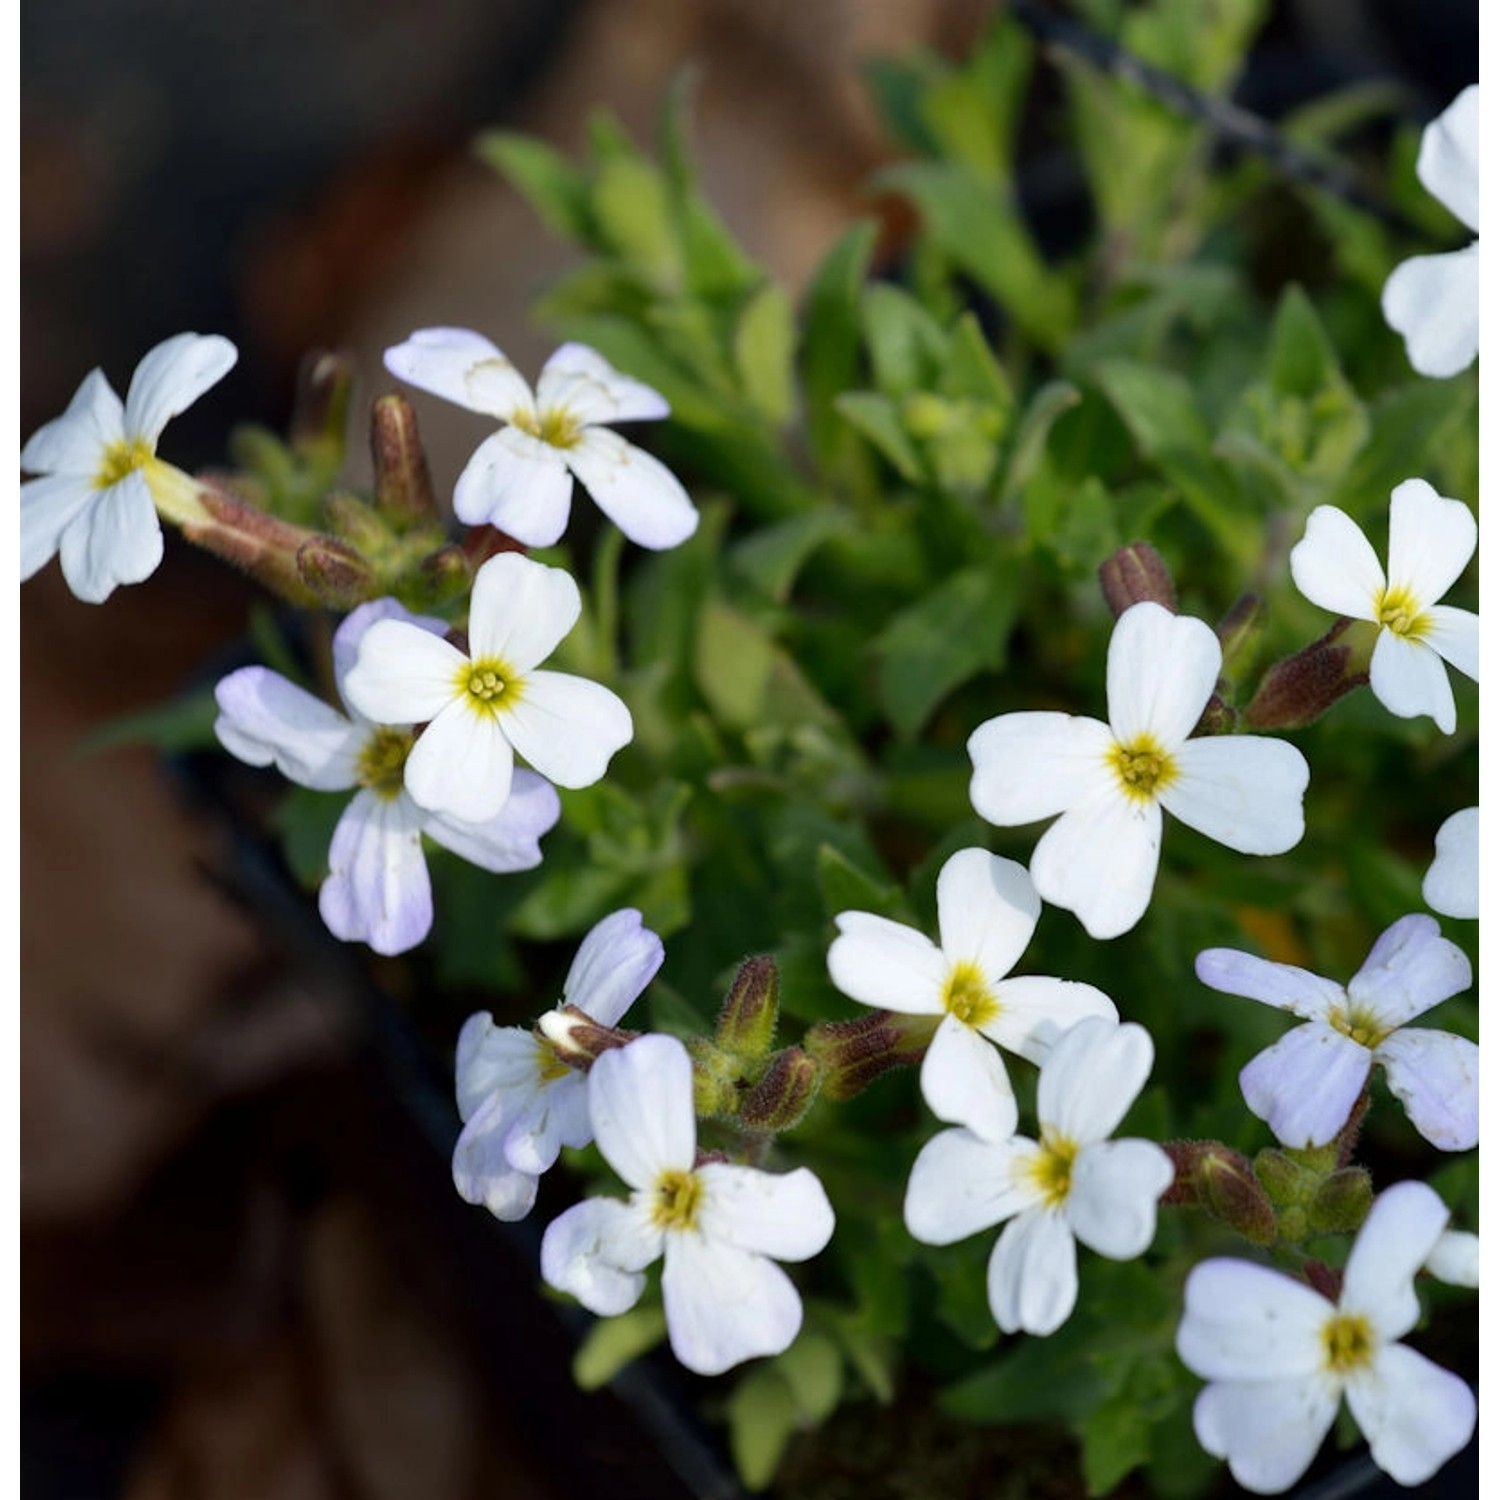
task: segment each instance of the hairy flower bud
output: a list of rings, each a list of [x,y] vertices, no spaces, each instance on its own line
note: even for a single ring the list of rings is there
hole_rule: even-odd
[[[437,519],[438,513],[415,411],[404,396],[393,393],[377,399],[371,408],[371,446],[375,475],[375,504],[381,514],[401,529]]]
[[[377,582],[370,566],[354,549],[331,537],[314,535],[300,546],[296,555],[296,568],[301,579],[325,607],[345,610],[374,597],[378,591]]]
[[[1243,724],[1251,729],[1298,728],[1312,723],[1347,692],[1368,682],[1368,663],[1375,636],[1364,626],[1352,631],[1349,619],[1339,619],[1326,635],[1294,655],[1282,659],[1268,669],[1243,714]],[[1369,634],[1368,649],[1360,649],[1362,634]]]
[[[746,1125],[760,1131],[775,1132],[789,1129],[800,1121],[816,1097],[819,1089],[821,1071],[816,1061],[799,1047],[789,1047],[776,1054],[762,1077],[741,1099],[739,1117]]]
[[[1098,575],[1105,598],[1116,620],[1131,606],[1144,601],[1154,602],[1175,613],[1177,605],[1175,586],[1160,554],[1147,542],[1137,541],[1120,548],[1100,565]]]
[[[1365,1221],[1373,1201],[1373,1191],[1370,1176],[1362,1167],[1343,1167],[1331,1174],[1319,1187],[1308,1205],[1309,1227],[1312,1233],[1352,1233]]]
[[[1276,1211],[1248,1158],[1216,1141],[1169,1142],[1165,1147],[1176,1169],[1174,1180],[1163,1201],[1170,1203],[1194,1202],[1255,1243],[1265,1245],[1274,1242],[1277,1232]]]
[[[869,1014],[845,1021],[817,1023],[807,1031],[802,1046],[823,1068],[822,1092],[835,1101],[850,1099],[878,1077],[894,1068],[919,1064],[936,1029],[939,1017],[928,1015],[902,1015],[876,1009]]]
[[[279,519],[205,479],[187,481],[193,488],[191,509],[184,508],[178,523],[186,539],[246,572],[289,602],[301,606],[317,606],[323,601],[303,577],[296,561],[302,546],[320,534]],[[321,538],[336,547],[333,538]]]
[[[421,559],[417,569],[423,607],[432,608],[456,599],[467,592],[472,582],[472,571],[467,555],[461,546],[450,544],[437,549]]]
[[[535,1023],[535,1029],[549,1043],[560,1060],[584,1072],[606,1051],[626,1045],[637,1038],[640,1033],[601,1024],[575,1005],[564,1004],[542,1014]]]
[[[725,998],[718,1017],[715,1038],[718,1045],[747,1059],[761,1059],[770,1051],[778,1016],[780,980],[776,961],[768,955],[747,958],[740,968]]]
[[[345,449],[347,423],[354,382],[353,364],[346,355],[328,351],[314,351],[305,357],[299,369],[290,427],[291,447],[305,457],[317,456],[336,466],[342,462]]]
[[[1284,1151],[1274,1148],[1267,1148],[1259,1152],[1254,1160],[1254,1171],[1274,1206],[1281,1208],[1300,1202],[1311,1189],[1310,1174]]]

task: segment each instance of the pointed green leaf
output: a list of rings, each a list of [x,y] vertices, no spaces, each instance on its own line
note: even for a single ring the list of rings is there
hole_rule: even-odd
[[[666,1335],[666,1320],[663,1307],[653,1306],[634,1309],[618,1316],[597,1320],[589,1331],[574,1356],[572,1371],[575,1382],[584,1391],[593,1391],[609,1383],[624,1366],[660,1343]]]
[[[742,312],[735,332],[734,351],[736,365],[745,394],[773,425],[780,427],[790,418],[794,405],[793,368],[796,338],[794,313],[790,298],[778,284],[769,281],[749,301]]]

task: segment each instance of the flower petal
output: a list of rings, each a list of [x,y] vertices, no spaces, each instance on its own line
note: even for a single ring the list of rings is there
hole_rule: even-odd
[[[1479,809],[1473,806],[1453,814],[1440,827],[1436,836],[1435,858],[1423,881],[1423,897],[1429,906],[1445,915],[1462,918],[1477,918],[1479,914],[1478,838],[1480,826]]]
[[[539,410],[564,409],[583,425],[664,418],[671,413],[667,402],[655,389],[616,370],[604,357],[588,346],[569,342],[559,347],[544,365],[538,382],[537,403]]]
[[[1212,628],[1191,616],[1175,615],[1157,603],[1145,600],[1130,607],[1117,619],[1108,648],[1107,695],[1110,728],[1118,742],[1128,745],[1142,735],[1151,735],[1166,751],[1174,751],[1191,732],[1213,692],[1222,663],[1222,649]]]
[[[1463,501],[1440,496],[1429,482],[1421,479],[1407,479],[1392,490],[1387,574],[1390,588],[1407,588],[1424,607],[1437,603],[1464,572],[1477,547],[1477,523],[1472,511]]]
[[[437,843],[480,868],[497,873],[508,873],[534,868],[543,861],[539,839],[553,827],[560,817],[560,801],[554,788],[541,777],[522,769],[513,774],[510,794],[498,815],[484,823],[471,823],[438,813],[425,813],[422,831]]]
[[[403,620],[389,619],[370,623],[361,635],[356,662],[342,677],[341,690],[351,709],[377,724],[408,725],[430,721],[457,699],[459,676],[469,661],[455,646],[419,626]]]
[[[61,534],[59,553],[63,574],[74,595],[85,602],[100,603],[119,585],[140,582],[154,572],[164,553],[163,537],[152,497],[143,473],[139,469],[112,486],[96,492],[93,504],[80,512]]]
[[[1256,1116],[1266,1121],[1282,1144],[1299,1149],[1326,1144],[1338,1135],[1370,1073],[1371,1054],[1365,1047],[1321,1021],[1309,1021],[1293,1030],[1249,1062],[1240,1072],[1239,1082],[1247,1105]]]
[[[1112,1134],[1141,1091],[1153,1063],[1154,1049],[1149,1033],[1137,1023],[1116,1024],[1098,1017],[1078,1021],[1054,1046],[1039,1076],[1036,1108],[1041,1125],[1080,1146],[1102,1141]]]
[[[333,637],[332,648],[335,681],[342,691],[342,683],[357,661],[360,644],[369,628],[380,620],[392,619],[401,621],[439,637],[447,631],[447,623],[435,617],[413,615],[393,598],[381,598],[358,605],[340,624]]]
[[[1445,1151],[1466,1151],[1477,1145],[1479,1132],[1479,1048],[1473,1041],[1445,1032],[1422,1028],[1406,1028],[1390,1035],[1375,1051],[1375,1059],[1385,1067],[1387,1083],[1404,1108],[1415,1129],[1430,1143]]]
[[[602,1025],[615,1026],[657,973],[665,957],[661,937],[643,925],[642,913],[628,907],[604,917],[587,934],[580,945],[563,984],[563,1000],[578,1007]]]
[[[25,444],[19,461],[23,471],[41,475],[70,475],[92,481],[101,467],[105,449],[124,438],[123,406],[102,371],[96,368],[84,378],[63,414],[40,427]]]
[[[450,816],[464,822],[487,823],[501,814],[511,790],[514,762],[511,745],[496,719],[475,713],[466,702],[453,701],[436,716],[417,739],[404,766],[404,783],[407,793],[425,812]]]
[[[517,673],[526,674],[549,657],[578,621],[582,606],[578,585],[565,569],[545,566],[519,553],[500,553],[481,566],[474,580],[467,630],[472,659],[498,657]]]
[[[980,1027],[986,1038],[1040,1066],[1063,1034],[1085,1018],[1093,1016],[1113,1022],[1118,1020],[1117,1008],[1105,993],[1086,983],[1036,976],[1028,976],[1005,980],[992,991],[1001,1008],[998,1018]]]
[[[818,1176],[805,1167],[779,1175],[744,1166],[712,1162],[697,1170],[703,1191],[697,1226],[705,1237],[783,1261],[804,1261],[824,1250],[834,1230],[834,1213]]]
[[[1380,302],[1386,323],[1404,338],[1409,362],[1418,373],[1434,378],[1449,378],[1467,369],[1477,356],[1479,337],[1479,250],[1477,243],[1450,253],[1411,257],[1397,266],[1385,282]]]
[[[422,814],[407,795],[386,798],[364,788],[351,801],[336,826],[329,850],[329,873],[319,892],[319,911],[330,931],[343,941],[364,941],[377,953],[390,955],[404,952],[422,942],[431,928],[433,912],[430,881],[421,845]]]
[[[1199,1395],[1193,1408],[1194,1430],[1202,1447],[1213,1456],[1227,1459],[1232,1476],[1242,1487],[1255,1493],[1272,1494],[1287,1490],[1309,1467],[1333,1424],[1339,1401],[1338,1387],[1314,1374],[1295,1380],[1256,1380],[1210,1384]]]
[[[1162,822],[1160,805],[1128,798],[1112,785],[1063,815],[1043,834],[1032,854],[1030,872],[1038,893],[1049,903],[1075,913],[1090,936],[1100,940],[1118,936],[1137,924],[1149,904],[1159,857]]]
[[[1330,505],[1320,505],[1311,512],[1302,539],[1292,547],[1288,562],[1295,585],[1305,598],[1322,608],[1353,619],[1375,620],[1377,601],[1385,587],[1386,580],[1377,555],[1361,529],[1344,511]]]
[[[698,513],[681,482],[658,459],[606,428],[589,428],[566,455],[568,465],[602,511],[630,541],[648,549],[663,550],[677,546],[694,534],[699,522]]]
[[[992,985],[1011,971],[1030,940],[1040,915],[1041,901],[1024,866],[976,848],[958,851],[944,863],[937,880],[938,921],[944,957],[951,962],[971,961]]]
[[[20,577],[23,582],[32,577],[57,554],[63,534],[90,505],[97,493],[90,479],[63,472],[22,482],[20,493]]]
[[[1415,1327],[1421,1312],[1413,1281],[1448,1224],[1449,1210],[1437,1193],[1426,1183],[1408,1180],[1389,1187],[1377,1197],[1357,1235],[1346,1264],[1339,1304],[1341,1311],[1367,1317],[1381,1341],[1398,1339]]]
[[[574,675],[536,670],[525,677],[523,690],[502,715],[503,730],[513,746],[533,767],[560,787],[578,788],[591,785],[602,778],[613,755],[631,741],[635,727],[629,710],[621,699],[605,686]]]
[[[1159,791],[1160,804],[1173,816],[1208,837],[1242,853],[1268,855],[1286,852],[1301,840],[1305,828],[1302,803],[1311,772],[1300,750],[1282,740],[1252,736],[1225,735],[1195,739],[1180,747],[1174,758],[1179,775]]]
[[[237,361],[237,347],[223,336],[182,333],[163,341],[143,356],[132,377],[124,405],[123,426],[128,437],[146,442],[153,449],[168,420],[187,409],[227,374]]]
[[[1188,1275],[1184,1291],[1184,1314],[1176,1336],[1177,1353],[1191,1372],[1210,1381],[1278,1383],[1316,1374],[1324,1363],[1323,1329],[1335,1310],[1330,1301],[1305,1284],[1277,1270],[1240,1259],[1215,1258],[1199,1262]]]
[[[534,412],[530,387],[493,343],[474,331],[442,327],[417,330],[404,343],[385,350],[384,361],[388,371],[410,384],[473,411],[510,421],[515,411]]]
[[[688,1171],[693,1167],[696,1145],[691,1062],[683,1045],[673,1037],[650,1033],[621,1048],[606,1051],[590,1069],[588,1090],[594,1135],[600,1151],[619,1176],[633,1188],[650,1189],[664,1170]]]
[[[1048,1336],[1065,1322],[1076,1304],[1077,1290],[1076,1246],[1074,1238],[1060,1212],[1033,1208],[1010,1221],[1000,1235],[987,1265],[987,1288],[989,1304],[999,1326],[1006,1334],[1020,1331]]]
[[[517,1026],[496,1027],[489,1012],[478,1012],[468,1018],[461,1029],[456,1048],[455,1071],[456,1100],[461,1119],[467,1121],[486,1099],[498,1093],[512,1100],[509,1118],[513,1118],[541,1085],[539,1044],[530,1030]]]
[[[577,1123],[581,1117],[584,1144],[589,1140],[587,1113],[587,1085],[585,1075],[569,1073],[562,1078],[544,1081],[515,1117],[505,1136],[504,1149],[506,1159],[515,1170],[540,1175],[555,1165],[563,1141],[559,1126],[563,1116],[570,1113]]]
[[[1447,1230],[1440,1235],[1436,1244],[1423,1263],[1423,1268],[1437,1279],[1451,1285],[1476,1289],[1479,1284],[1479,1239],[1477,1235],[1466,1231]]]
[[[1477,1405],[1473,1392],[1463,1380],[1403,1344],[1388,1344],[1376,1354],[1373,1367],[1350,1380],[1345,1392],[1351,1411],[1370,1445],[1372,1460],[1401,1485],[1412,1486],[1424,1483],[1466,1446],[1476,1427]]]
[[[1383,629],[1378,636],[1370,663],[1370,686],[1376,697],[1389,712],[1401,718],[1431,716],[1442,733],[1452,734],[1456,727],[1456,706],[1442,658],[1425,643]]]
[[[1370,1009],[1383,1028],[1396,1027],[1470,987],[1473,977],[1471,964],[1462,949],[1442,936],[1437,920],[1426,914],[1409,914],[1391,925],[1380,935],[1361,967],[1348,984],[1348,994],[1357,1007]]]
[[[913,1238],[930,1245],[949,1245],[1041,1204],[1040,1196],[1025,1170],[1026,1162],[1038,1154],[1037,1144],[1019,1136],[1000,1142],[986,1140],[963,1128],[942,1131],[925,1143],[914,1162],[907,1185],[903,1212],[906,1225]]]
[[[265,767],[274,764],[290,781],[319,791],[344,790],[356,784],[358,758],[368,733],[320,699],[266,667],[250,666],[231,673],[214,687],[219,714],[213,729],[222,746],[246,764]]]
[[[974,768],[969,798],[979,815],[997,826],[1013,826],[1052,817],[1089,800],[1102,790],[1114,788],[1114,780],[1106,759],[1114,743],[1108,727],[1097,720],[1052,712],[1026,712],[1001,715],[978,726],[966,743]]]
[[[863,1004],[905,1014],[942,1014],[942,995],[951,965],[940,951],[922,932],[871,913],[845,912],[834,918],[839,934],[830,947],[827,960],[830,979],[841,992]]]
[[[1437,605],[1427,610],[1427,628],[1422,641],[1447,662],[1472,680],[1478,681],[1479,621],[1477,613],[1449,606]]]
[[[987,1141],[1002,1141],[1014,1133],[1019,1116],[1016,1101],[1000,1051],[979,1033],[950,1014],[941,1021],[924,1056],[920,1071],[920,1085],[924,1099],[938,1120],[966,1127]]]
[[[492,525],[529,546],[540,547],[555,545],[565,531],[571,507],[572,478],[561,450],[516,427],[507,426],[484,440],[471,457],[454,487],[453,506],[456,517],[467,525]]]
[[[1195,972],[1202,983],[1223,993],[1252,999],[1310,1020],[1326,1020],[1335,1008],[1343,1008],[1346,1002],[1345,990],[1332,981],[1291,965],[1276,963],[1236,950],[1219,948],[1200,951],[1195,962]]]
[[[1132,1139],[1103,1141],[1083,1147],[1073,1163],[1069,1193],[1063,1210],[1075,1237],[1097,1253],[1116,1260],[1131,1259],[1145,1252],[1155,1235],[1157,1203],[1174,1179],[1175,1167],[1165,1151],[1150,1141]]]
[[[574,1206],[548,1225],[541,1242],[541,1272],[544,1280],[554,1288],[571,1294],[589,1310],[601,1316],[615,1316],[634,1306],[646,1284],[641,1269],[661,1255],[662,1237],[636,1205],[607,1198],[591,1198]]]
[[[765,1257],[688,1232],[667,1236],[661,1290],[672,1351],[682,1365],[701,1375],[715,1375],[755,1356],[779,1354],[791,1345],[802,1325],[802,1299],[784,1270]]]
[[[1473,84],[1461,91],[1439,117],[1430,122],[1423,131],[1416,168],[1418,179],[1426,189],[1476,235],[1479,231],[1479,151],[1480,117],[1478,84]]]
[[[528,1214],[535,1201],[538,1183],[537,1176],[515,1170],[505,1157],[503,1146],[508,1124],[503,1115],[503,1103],[499,1095],[490,1097],[468,1121],[455,1146],[452,1167],[454,1183],[459,1195],[469,1202],[486,1206],[498,1219],[517,1222]]]

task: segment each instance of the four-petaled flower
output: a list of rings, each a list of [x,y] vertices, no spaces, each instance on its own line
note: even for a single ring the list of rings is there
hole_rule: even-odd
[[[1449,377],[1469,367],[1478,352],[1479,308],[1479,249],[1477,240],[1459,251],[1407,259],[1392,272],[1382,292],[1381,308],[1389,325],[1404,337],[1410,363],[1421,375]],[[1478,85],[1464,88],[1446,110],[1423,131],[1416,172],[1423,186],[1477,236],[1479,231],[1479,143],[1480,125]]]
[[[164,552],[157,505],[171,513],[193,481],[155,456],[158,439],[169,420],[186,409],[228,372],[238,356],[234,345],[224,338],[183,332],[152,348],[134,371],[124,404],[98,368],[86,376],[63,415],[40,428],[22,448],[21,469],[40,476],[21,484],[21,577],[28,580],[56,554],[71,591],[84,602],[102,603],[118,585],[141,582],[157,568]]]
[[[1476,1400],[1465,1382],[1397,1341],[1416,1324],[1420,1311],[1412,1280],[1439,1240],[1449,1213],[1435,1192],[1423,1183],[1404,1182],[1385,1190],[1375,1202],[1350,1251],[1337,1303],[1279,1271],[1245,1261],[1213,1258],[1196,1266],[1186,1282],[1184,1316],[1177,1334],[1177,1352],[1191,1371],[1209,1381],[1194,1403],[1194,1430],[1207,1453],[1226,1459],[1237,1483],[1256,1493],[1277,1493],[1291,1486],[1310,1464],[1334,1421],[1342,1395],[1368,1442],[1374,1462],[1404,1486],[1423,1483],[1467,1443],[1476,1422]]]
[[[1290,1011],[1306,1022],[1246,1064],[1239,1077],[1246,1102],[1286,1146],[1300,1149],[1330,1143],[1344,1126],[1376,1062],[1383,1064],[1388,1084],[1423,1137],[1442,1150],[1459,1151],[1475,1146],[1478,1135],[1478,1047],[1466,1038],[1405,1023],[1472,984],[1471,965],[1462,950],[1441,936],[1434,917],[1411,913],[1384,931],[1347,988],[1301,969],[1230,949],[1205,949],[1196,959],[1197,976],[1210,987]]]
[[[549,1042],[529,1028],[496,1026],[490,1014],[484,1011],[468,1018],[459,1035],[455,1070],[458,1109],[464,1125],[453,1154],[453,1176],[458,1192],[469,1202],[483,1204],[502,1220],[518,1220],[531,1211],[540,1174],[552,1167],[562,1146],[583,1147],[592,1139],[587,1096],[588,1077],[562,1060]],[[559,1007],[573,1005],[602,1026],[614,1026],[651,981],[664,959],[662,940],[642,923],[641,912],[627,907],[604,918],[584,937],[565,980]]]
[[[611,1166],[633,1191],[628,1201],[606,1198],[586,1199],[551,1223],[542,1238],[542,1277],[599,1315],[618,1315],[634,1305],[645,1285],[644,1268],[663,1258],[661,1285],[670,1346],[681,1363],[700,1374],[715,1375],[753,1356],[778,1354],[790,1346],[802,1324],[802,1305],[796,1287],[775,1261],[804,1261],[825,1248],[834,1228],[834,1215],[818,1178],[805,1167],[780,1175],[726,1162],[697,1162],[691,1060],[675,1037],[649,1035],[600,1056],[589,1073],[588,1104],[597,1146]]]
[[[1479,916],[1478,840],[1480,828],[1479,810],[1477,806],[1452,814],[1439,828],[1435,842],[1435,857],[1423,880],[1423,898],[1432,909],[1448,916],[1473,919]]]
[[[1042,899],[1075,912],[1091,937],[1116,937],[1134,926],[1148,906],[1159,859],[1163,809],[1204,834],[1242,853],[1273,855],[1292,849],[1303,834],[1302,798],[1310,775],[1302,753],[1282,740],[1225,734],[1188,739],[1214,691],[1223,656],[1215,633],[1204,623],[1144,601],[1124,611],[1115,627],[1108,650],[1107,689],[1109,723],[1057,712],[1018,712],[991,719],[972,733],[967,746],[974,765],[970,799],[979,815],[999,826],[1018,825],[1063,814],[1039,840],[1030,863],[1030,874]]]
[[[322,792],[360,788],[338,821],[329,850],[329,873],[319,892],[319,909],[330,930],[342,940],[367,942],[377,953],[394,954],[408,950],[426,937],[433,918],[431,887],[421,842],[423,835],[484,869],[499,873],[531,869],[542,861],[538,839],[556,823],[561,810],[556,791],[538,775],[522,771],[503,810],[485,823],[468,823],[420,808],[403,788],[403,768],[415,741],[410,726],[376,726],[351,709],[349,717],[268,668],[252,665],[228,675],[214,689],[220,714],[214,727],[221,744],[240,759],[255,766],[274,765],[293,782]],[[392,599],[360,605],[340,626],[333,641],[335,679],[341,691],[363,635],[377,621],[399,619],[420,630],[442,634],[443,622],[410,615]]]
[[[350,705],[377,724],[426,724],[404,763],[404,786],[421,808],[480,823],[497,815],[510,795],[515,751],[552,782],[571,789],[590,785],[602,776],[612,755],[630,740],[633,730],[629,708],[608,688],[572,675],[535,669],[572,629],[581,611],[580,591],[569,574],[514,553],[502,553],[486,562],[475,576],[469,610],[467,653],[440,636],[396,618],[375,622],[361,638],[357,661],[344,680],[343,690]]]
[[[1144,1028],[1091,1017],[1077,1023],[1057,1041],[1041,1068],[1037,1091],[1040,1141],[1017,1136],[1005,1141],[987,1140],[965,1128],[944,1131],[925,1144],[912,1168],[905,1199],[905,1221],[913,1237],[927,1244],[946,1245],[1008,1220],[991,1254],[987,1276],[988,1300],[1002,1331],[1050,1335],[1070,1316],[1077,1298],[1076,1239],[1112,1260],[1138,1257],[1154,1238],[1157,1201],[1173,1180],[1174,1168],[1166,1152],[1148,1140],[1108,1140],[1139,1093],[1150,1070],[1154,1049]]]
[[[563,344],[544,365],[535,395],[513,365],[486,337],[463,329],[431,328],[414,332],[406,342],[385,351],[386,368],[412,385],[506,424],[479,446],[458,480],[453,499],[455,515],[468,525],[491,524],[530,546],[549,546],[559,540],[567,524],[574,475],[624,534],[639,545],[657,550],[675,547],[695,532],[699,517],[682,485],[662,463],[600,424],[664,418],[670,407],[655,390],[615,370],[600,354],[578,343]]]
[[[1322,505],[1312,511],[1303,538],[1290,550],[1290,567],[1296,587],[1309,601],[1337,614],[1374,623],[1380,628],[1369,666],[1370,686],[1378,700],[1397,717],[1431,716],[1445,734],[1455,731],[1456,708],[1444,661],[1476,681],[1478,672],[1478,615],[1438,603],[1464,571],[1477,545],[1477,522],[1466,503],[1440,496],[1425,480],[1409,479],[1396,486],[1391,495],[1388,567],[1383,571],[1372,546],[1352,519],[1337,507]]]
[[[1006,978],[1032,936],[1040,914],[1040,899],[1022,866],[977,848],[957,852],[942,866],[937,885],[940,947],[913,929],[871,913],[848,911],[835,918],[839,933],[828,953],[829,976],[841,991],[862,1003],[893,1012],[942,1017],[923,1060],[920,1079],[923,1096],[939,1120],[966,1126],[987,1139],[1003,1140],[1017,1127],[1016,1103],[999,1047],[1041,1064],[1059,1036],[1084,1016],[1118,1017],[1111,999],[1090,984],[1043,977]]]

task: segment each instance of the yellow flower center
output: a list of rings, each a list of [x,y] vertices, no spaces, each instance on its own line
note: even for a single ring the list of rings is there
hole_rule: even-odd
[[[1162,790],[1176,779],[1179,771],[1173,759],[1153,736],[1146,732],[1128,743],[1116,742],[1108,753],[1107,760],[1126,796],[1141,803],[1153,801]]]
[[[517,409],[511,416],[512,425],[553,447],[566,450],[576,447],[582,436],[582,424],[567,408],[550,408],[534,415],[522,409]]]
[[[456,681],[459,691],[465,696],[469,706],[477,715],[490,716],[497,714],[502,708],[512,706],[519,695],[521,680],[502,659],[492,657],[472,660],[459,669]]]
[[[1431,628],[1431,618],[1410,590],[1403,586],[1392,586],[1382,590],[1375,601],[1375,617],[1379,624],[1397,636],[1419,642]]]
[[[1375,1337],[1369,1321],[1361,1315],[1339,1313],[1330,1318],[1323,1327],[1322,1336],[1325,1366],[1332,1373],[1345,1377],[1372,1363],[1376,1349]]]
[[[570,1074],[573,1070],[558,1054],[551,1044],[543,1039],[539,1038],[535,1040],[537,1074],[542,1083],[552,1083]]]
[[[672,1169],[661,1173],[653,1189],[651,1211],[652,1222],[661,1229],[686,1230],[694,1229],[702,1193],[702,1186],[697,1174],[691,1171]]]
[[[142,439],[122,439],[106,447],[99,468],[94,479],[94,488],[102,490],[118,483],[150,462],[154,456],[152,448]]]
[[[1078,1143],[1044,1129],[1037,1153],[1026,1163],[1025,1172],[1047,1208],[1060,1207],[1069,1196],[1073,1164],[1078,1152]]]
[[[993,1021],[1000,1013],[1001,1007],[976,964],[971,961],[961,961],[953,965],[943,989],[942,1002],[945,1011],[971,1028],[979,1028]]]
[[[359,754],[356,770],[357,782],[386,800],[394,799],[402,789],[405,764],[415,739],[410,731],[387,727],[380,727],[372,731]]]
[[[1372,1049],[1384,1041],[1394,1028],[1383,1025],[1369,1009],[1352,1005],[1346,1007],[1334,1007],[1328,1016],[1329,1023],[1333,1028],[1361,1045]]]

